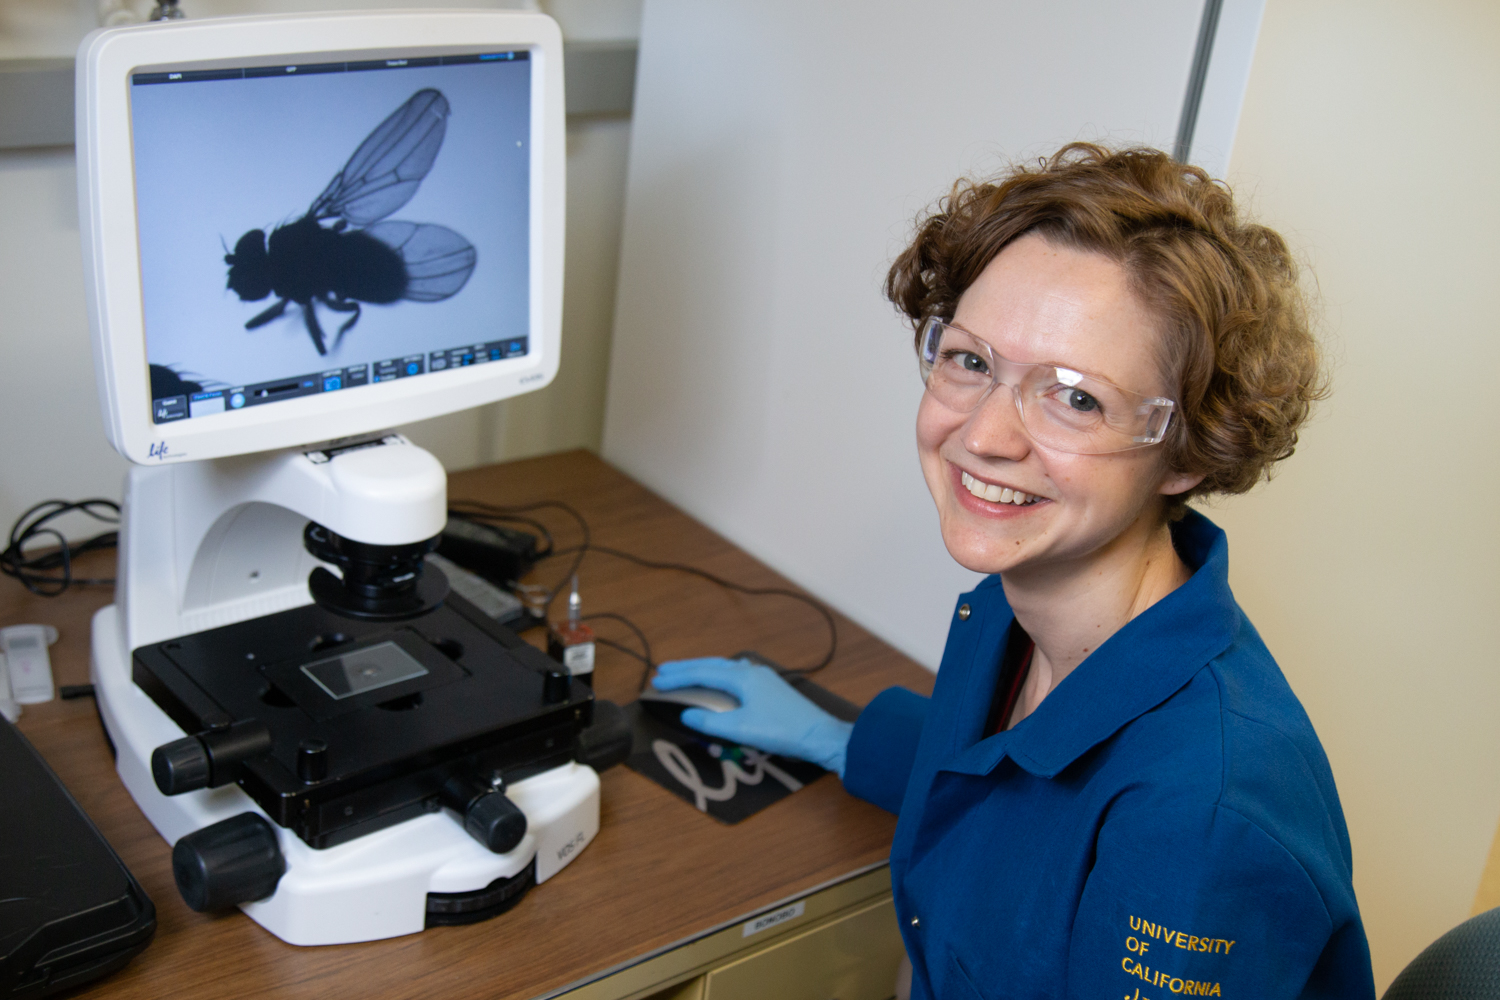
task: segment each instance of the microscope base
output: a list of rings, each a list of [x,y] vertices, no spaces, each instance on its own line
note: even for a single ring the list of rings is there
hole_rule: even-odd
[[[535,862],[535,881],[540,885],[578,856],[599,831],[599,776],[588,766],[568,763],[509,785],[505,794],[527,817],[527,833],[519,846],[504,854],[491,853],[469,836],[449,810],[424,815],[330,848],[315,850],[290,830],[271,823],[287,867],[272,896],[240,906],[244,912],[282,940],[298,945],[338,944],[381,939],[419,932],[428,924],[429,894],[476,893],[500,879],[515,878]],[[167,797],[157,789],[149,765],[154,748],[187,735],[132,679],[131,661],[118,609],[112,605],[97,612],[93,622],[91,672],[100,714],[116,752],[119,777],[148,819],[169,844],[196,830],[246,812],[264,813],[240,788],[232,785]]]

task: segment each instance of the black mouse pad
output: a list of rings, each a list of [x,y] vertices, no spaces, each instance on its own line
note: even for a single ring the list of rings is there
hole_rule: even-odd
[[[817,765],[720,740],[649,714],[638,700],[625,708],[633,732],[632,752],[626,763],[629,768],[659,784],[695,808],[726,824],[738,823],[828,773]],[[799,692],[843,721],[853,721],[859,713],[857,707],[806,678],[793,676],[786,678]],[[731,658],[777,666],[754,653],[741,653]]]

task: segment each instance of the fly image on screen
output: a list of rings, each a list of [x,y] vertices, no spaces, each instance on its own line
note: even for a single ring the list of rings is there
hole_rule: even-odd
[[[246,322],[246,329],[255,329],[283,315],[289,303],[297,303],[317,353],[327,355],[326,338],[317,314],[317,305],[352,315],[338,327],[336,346],[361,317],[361,303],[388,304],[401,300],[435,302],[448,298],[463,287],[475,267],[476,250],[461,234],[440,225],[383,219],[410,201],[441,149],[450,108],[446,97],[437,89],[424,87],[374,129],[302,217],[266,233],[258,228],[245,233],[224,260],[229,266],[228,286],[246,303],[276,297],[275,303]]]
[[[179,419],[525,354],[529,327],[530,65],[525,52],[136,75],[130,91],[147,353],[156,421]]]

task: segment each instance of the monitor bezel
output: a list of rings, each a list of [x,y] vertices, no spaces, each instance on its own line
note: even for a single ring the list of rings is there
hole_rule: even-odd
[[[139,464],[198,460],[259,452],[363,434],[464,410],[538,389],[550,383],[558,368],[561,331],[565,165],[562,40],[555,21],[545,15],[511,10],[340,13],[229,18],[144,25],[96,31],[83,41],[77,62],[76,125],[81,233],[97,381],[107,438],[124,457]],[[531,77],[528,355],[281,401],[272,404],[157,424],[152,421],[141,278],[130,111],[131,76],[136,72],[454,54],[500,48],[529,51]]]

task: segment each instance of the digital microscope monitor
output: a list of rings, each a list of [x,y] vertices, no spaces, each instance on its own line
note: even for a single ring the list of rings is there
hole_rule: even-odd
[[[333,14],[176,21],[92,33],[77,58],[77,152],[88,296],[102,411],[110,442],[132,462],[125,488],[117,601],[94,619],[92,676],[123,784],[173,849],[174,874],[185,899],[198,910],[235,904],[279,937],[300,945],[369,940],[494,916],[576,857],[598,831],[599,782],[582,749],[593,709],[592,692],[450,590],[441,571],[425,564],[446,521],[446,475],[436,459],[389,428],[542,388],[557,371],[561,310],[564,150],[561,38],[554,22],[539,13],[471,12]]]

